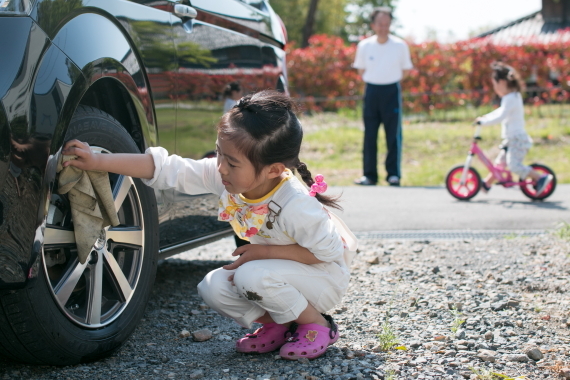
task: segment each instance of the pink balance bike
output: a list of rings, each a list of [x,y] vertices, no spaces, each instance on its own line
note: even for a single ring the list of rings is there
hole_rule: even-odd
[[[485,155],[483,151],[479,148],[478,143],[481,139],[480,135],[481,125],[477,125],[477,127],[473,141],[464,165],[457,166],[452,168],[447,175],[446,180],[446,188],[452,196],[460,200],[469,200],[475,196],[480,190],[482,186],[482,180],[476,169],[470,166],[474,155],[477,155],[481,161],[488,169],[492,173],[498,184],[507,188],[519,186],[522,192],[528,197],[533,200],[542,200],[548,197],[554,192],[556,185],[556,178],[555,174],[551,169],[544,165],[534,163],[530,165],[534,170],[542,174],[551,174],[553,178],[540,195],[537,195],[536,182],[530,178],[526,179],[521,178],[519,181],[514,181],[510,171],[498,165],[494,165]]]

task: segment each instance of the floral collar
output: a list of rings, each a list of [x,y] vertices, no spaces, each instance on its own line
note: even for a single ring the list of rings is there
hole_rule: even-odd
[[[292,173],[287,169],[287,176],[281,180],[279,184],[263,197],[255,200],[251,200],[244,197],[240,194],[237,196],[224,191],[221,196],[219,201],[218,220],[229,222],[237,235],[242,239],[249,240],[249,237],[256,235],[263,225],[267,216],[270,211],[269,205],[269,201],[271,197],[285,182],[291,178]]]

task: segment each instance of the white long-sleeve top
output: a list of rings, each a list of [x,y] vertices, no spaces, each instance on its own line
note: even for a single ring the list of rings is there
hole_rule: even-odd
[[[495,124],[500,122],[502,126],[501,135],[502,139],[529,138],[525,130],[524,111],[523,99],[519,92],[515,91],[503,96],[501,99],[500,107],[480,118],[481,125],[488,125]]]
[[[294,175],[290,174],[276,188],[263,198],[251,200],[239,195],[240,200],[249,206],[255,206],[266,204],[280,213],[272,219],[272,226],[270,230],[265,223],[257,234],[248,238],[252,244],[272,245],[288,245],[296,243],[306,248],[314,254],[316,258],[324,262],[336,262],[348,272],[345,249],[349,249],[341,234],[337,229],[338,221],[332,219],[328,212],[318,200],[308,195],[308,191]],[[165,149],[160,147],[147,148],[146,153],[152,155],[155,166],[155,171],[152,179],[142,181],[147,185],[160,190],[173,188],[187,194],[196,194],[213,193],[225,197],[227,193],[217,170],[216,158],[197,160],[188,159],[175,155],[169,155]],[[349,230],[347,240],[354,237]],[[357,247],[353,246],[349,251],[355,251]]]

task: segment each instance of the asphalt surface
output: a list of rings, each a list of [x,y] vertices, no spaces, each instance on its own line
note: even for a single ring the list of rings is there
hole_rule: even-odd
[[[342,194],[341,205],[345,211],[337,213],[353,231],[364,232],[369,231],[436,230],[547,230],[555,228],[563,221],[570,223],[570,185],[558,185],[552,196],[543,201],[531,201],[517,188],[506,189],[495,185],[488,194],[481,192],[469,201],[459,201],[452,197],[444,187],[404,187],[368,186],[332,187],[326,194]]]

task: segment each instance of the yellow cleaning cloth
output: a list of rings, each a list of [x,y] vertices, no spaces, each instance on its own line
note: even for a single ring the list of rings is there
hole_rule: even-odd
[[[120,225],[117,215],[107,172],[93,171],[84,171],[72,166],[62,167],[63,162],[78,158],[74,156],[61,155],[56,169],[59,174],[59,194],[67,194],[71,207],[75,236],[78,252],[79,261],[84,264],[93,248],[94,244],[100,236],[103,228],[110,225],[115,226]]]

